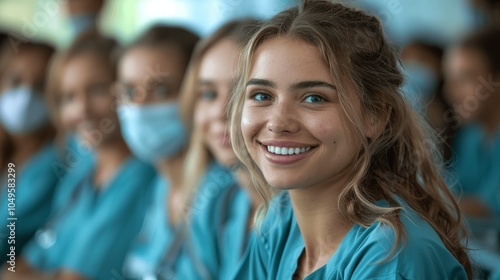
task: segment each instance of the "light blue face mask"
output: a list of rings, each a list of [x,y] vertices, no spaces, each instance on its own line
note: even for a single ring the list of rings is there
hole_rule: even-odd
[[[82,14],[78,15],[74,15],[69,19],[73,33],[76,37],[77,36],[83,32],[97,25],[97,17],[99,17],[95,14]]]
[[[404,67],[403,72],[405,76],[405,82],[403,86],[402,85],[402,90],[408,100],[415,106],[419,109],[426,104],[431,99],[437,88],[438,84],[437,78],[432,70],[427,66],[423,64],[418,62],[413,61],[405,64]]]
[[[173,102],[142,105],[130,104],[126,104],[118,106],[118,113],[122,134],[129,147],[136,156],[147,162],[154,163],[161,159],[169,159],[177,155],[187,144],[187,133],[180,117],[179,107],[177,103]]]
[[[24,86],[20,86],[4,91],[0,96],[0,122],[7,132],[14,134],[25,134],[33,132],[41,128],[49,122],[49,115],[48,110],[42,95],[30,87]]]

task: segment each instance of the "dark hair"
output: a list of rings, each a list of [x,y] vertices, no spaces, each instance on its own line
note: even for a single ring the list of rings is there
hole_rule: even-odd
[[[20,42],[20,44],[15,46],[11,45],[10,36],[17,36],[12,34],[8,36],[6,35],[0,42],[0,78],[5,70],[6,66],[15,55],[20,52],[30,50],[35,50],[39,51],[44,55],[46,55],[49,59],[53,55],[55,51],[54,47],[46,43],[37,41],[32,41]]]
[[[460,47],[477,51],[484,55],[485,59],[489,69],[487,70],[495,74],[500,74],[500,28],[488,28],[473,34],[465,39],[460,45]]]
[[[153,26],[135,40],[128,46],[127,50],[138,47],[155,47],[174,46],[180,49],[184,55],[185,63],[183,64],[187,65],[194,50],[195,46],[199,39],[197,35],[190,31],[182,27],[161,25],[158,24]]]

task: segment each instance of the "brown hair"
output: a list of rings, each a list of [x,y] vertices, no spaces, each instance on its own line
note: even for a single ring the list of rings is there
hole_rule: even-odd
[[[173,46],[178,48],[183,54],[186,67],[187,66],[199,38],[196,34],[182,27],[170,26],[157,24],[148,29],[148,30],[137,38],[127,47],[125,51],[139,47],[149,47],[153,48],[158,47]]]
[[[241,131],[241,114],[245,98],[245,88],[256,49],[266,40],[281,36],[302,40],[317,47],[337,86],[340,103],[353,131],[361,141],[361,146],[354,159],[349,180],[336,201],[341,214],[351,222],[366,227],[378,221],[387,224],[394,229],[397,239],[391,254],[406,240],[406,233],[399,216],[403,207],[398,198],[402,200],[432,226],[446,247],[463,266],[471,279],[472,273],[470,261],[462,242],[467,235],[458,206],[441,175],[442,165],[438,156],[434,135],[421,118],[404,99],[400,91],[403,78],[397,53],[385,38],[380,21],[375,17],[346,6],[318,0],[304,0],[300,6],[283,11],[265,23],[246,46],[242,59],[242,75],[231,101],[230,129],[233,148],[238,157],[251,173],[259,192],[266,202],[256,216],[257,225],[267,211],[272,194],[271,188],[246,148]],[[373,121],[380,130],[376,136],[367,138],[366,119]],[[377,207],[373,201],[382,198],[389,202],[390,208]]]
[[[476,51],[481,53],[485,57],[485,61],[488,67],[488,71],[494,74],[500,74],[500,52],[497,50],[500,50],[500,28],[489,28],[480,31],[466,38],[459,46],[459,47]]]

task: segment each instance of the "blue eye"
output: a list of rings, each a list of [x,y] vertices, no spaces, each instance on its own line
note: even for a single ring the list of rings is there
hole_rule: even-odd
[[[202,91],[200,95],[201,99],[206,100],[214,100],[216,98],[217,94],[215,91],[208,90],[206,91]]]
[[[311,95],[307,96],[304,100],[305,102],[310,103],[320,103],[325,102],[325,99],[317,95]]]
[[[255,93],[252,98],[253,99],[257,101],[267,101],[271,100],[271,96],[269,94],[263,93]]]

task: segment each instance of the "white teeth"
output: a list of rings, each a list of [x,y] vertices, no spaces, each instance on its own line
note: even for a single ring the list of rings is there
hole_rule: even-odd
[[[268,152],[273,153],[279,155],[290,155],[303,153],[310,150],[312,148],[310,147],[300,147],[292,148],[294,147],[289,148],[285,147],[269,146],[267,146],[267,148]]]

